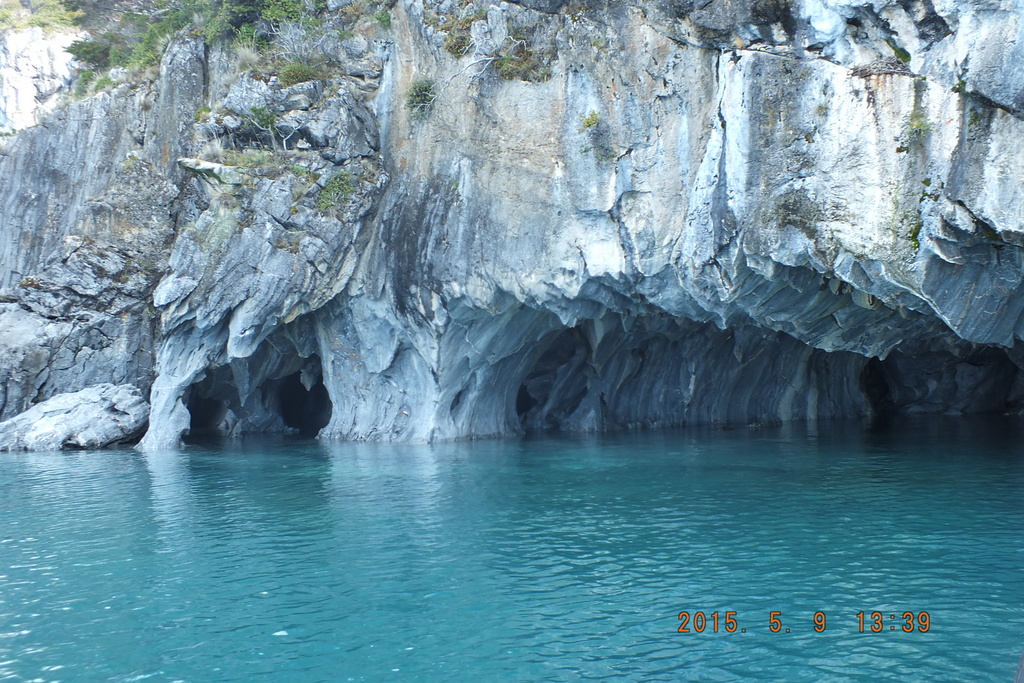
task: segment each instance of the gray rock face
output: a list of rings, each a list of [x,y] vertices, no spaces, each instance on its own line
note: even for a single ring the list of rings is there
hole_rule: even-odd
[[[152,86],[122,87],[61,108],[42,124],[17,134],[0,154],[0,345],[7,352],[0,355],[0,420],[15,416],[35,402],[97,383],[134,384],[147,393],[153,380],[155,316],[151,293],[166,266],[176,214],[187,208],[187,196],[175,184],[177,156],[185,149],[179,134],[181,109],[193,118],[203,87],[195,82],[194,60],[183,56],[204,55],[201,43],[186,40],[171,47],[165,57],[164,76]],[[164,125],[165,117],[153,115],[153,102],[179,101]]]
[[[172,202],[181,192],[174,184],[182,174],[175,162],[197,143],[180,135],[182,128],[189,128],[203,95],[202,41],[186,40],[174,44],[164,56],[162,76],[155,84],[131,87],[127,84],[57,110],[46,122],[17,134],[0,154],[0,269],[0,288],[7,287],[35,274],[60,248],[65,237],[72,235],[111,240],[139,248],[158,261],[166,261],[166,254],[160,253],[174,223]]]
[[[78,102],[15,138],[0,157],[0,204],[0,284],[9,286],[0,309],[0,415],[14,415],[79,376],[151,389],[152,415],[142,448],[176,447],[183,434],[297,430],[327,438],[415,441],[520,433],[532,429],[591,430],[715,422],[750,424],[920,412],[953,413],[1024,410],[1024,208],[1024,121],[1013,62],[1018,9],[961,2],[884,4],[716,2],[522,2],[472,6],[412,0],[396,4],[388,40],[352,36],[324,44],[336,60],[326,77],[285,87],[275,75],[233,72],[228,58],[191,37],[172,41],[155,82]],[[414,81],[434,81],[430,106],[413,110],[406,103]],[[446,31],[457,30],[469,46],[455,57]]]
[[[61,246],[62,255],[53,259],[38,275],[26,278],[0,298],[0,385],[0,419],[7,419],[27,409],[36,400],[106,382],[136,383],[146,387],[152,382],[154,317],[145,300],[157,277],[148,256],[130,248],[101,244],[82,237],[68,237]]]
[[[125,441],[138,436],[145,427],[148,416],[148,405],[137,388],[131,385],[100,384],[72,393],[60,394],[34,406],[13,419],[0,423],[0,451],[30,450],[35,451],[73,448],[96,449]]]
[[[515,3],[527,8],[547,13],[555,13],[567,4],[567,0],[523,0],[520,2]]]

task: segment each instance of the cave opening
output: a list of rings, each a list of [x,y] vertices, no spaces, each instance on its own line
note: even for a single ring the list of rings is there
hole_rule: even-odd
[[[230,381],[230,376],[225,368],[219,368],[207,373],[190,387],[185,402],[190,415],[190,426],[185,441],[190,442],[205,441],[229,434],[235,422],[235,415],[231,408],[232,399],[237,393]]]
[[[536,361],[526,375],[516,394],[515,408],[521,427],[527,431],[545,431],[572,428],[569,424],[579,411],[588,391],[589,385],[588,373],[590,350],[585,334],[579,327],[557,331],[549,337]]]
[[[522,432],[587,431],[679,426],[688,424],[763,425],[802,420],[868,418],[873,429],[899,423],[899,416],[922,414],[959,415],[1019,412],[1024,404],[1024,375],[1004,349],[970,348],[958,352],[907,347],[893,351],[883,358],[867,358],[851,352],[814,349],[784,333],[741,328],[724,330],[709,324],[683,324],[663,318],[627,319],[606,315],[600,319],[584,320],[574,327],[553,329],[535,345],[520,377],[508,388],[509,416]]]
[[[222,435],[224,430],[224,423],[229,409],[226,402],[215,398],[199,395],[199,392],[193,391],[187,403],[187,407],[191,416],[191,424],[188,436],[195,440],[204,440]]]
[[[205,374],[190,386],[184,399],[191,421],[186,441],[193,442],[258,433],[292,434],[306,438],[314,438],[329,422],[334,408],[322,376],[320,360],[315,356],[304,358],[295,355],[272,363],[258,365],[258,374],[251,373],[252,364],[237,367],[225,366],[206,370]],[[244,393],[239,391],[238,385],[253,387]]]
[[[860,386],[867,400],[872,412],[872,427],[881,428],[887,427],[895,411],[892,388],[887,379],[883,362],[877,358],[870,358],[865,364],[860,377]]]
[[[304,383],[303,372],[295,372],[283,378],[277,391],[277,400],[282,420],[287,428],[295,431],[301,436],[311,438],[316,437],[322,428],[329,423],[333,409],[330,397],[321,375],[317,373],[315,382],[310,382],[308,374]]]

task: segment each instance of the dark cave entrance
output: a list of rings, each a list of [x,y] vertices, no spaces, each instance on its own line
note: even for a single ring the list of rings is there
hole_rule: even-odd
[[[899,416],[921,414],[958,415],[1024,412],[1024,374],[1005,349],[978,347],[956,354],[946,350],[895,349],[884,358],[867,358],[850,352],[813,349],[785,333],[746,329],[721,329],[714,325],[683,323],[656,317],[629,321],[612,315],[584,321],[573,327],[552,330],[537,343],[506,397],[509,423],[524,432],[596,431],[704,424],[761,426],[799,420],[869,418],[874,429],[899,424]]]
[[[191,440],[203,440],[213,438],[224,434],[225,422],[228,412],[228,406],[226,401],[203,395],[193,389],[186,404],[191,417],[191,424],[188,436]]]
[[[959,356],[943,351],[913,356],[895,351],[882,360],[873,357],[865,363],[860,378],[860,386],[870,405],[877,426],[887,426],[895,416],[909,414],[935,414],[958,415],[1004,413],[1020,413],[1024,402],[1024,376],[1005,350],[991,347],[979,347]]]
[[[276,372],[260,371],[261,376],[241,375],[246,370],[227,366],[211,369],[190,387],[185,400],[191,419],[191,426],[185,440],[191,442],[259,433],[293,434],[305,438],[315,438],[321,429],[329,423],[334,407],[324,382],[319,358],[314,356],[305,359],[296,356],[279,365]],[[257,386],[247,396],[241,396],[236,384],[236,373],[244,377],[244,381]]]
[[[190,387],[185,398],[185,404],[190,414],[190,427],[184,438],[186,443],[202,442],[229,435],[236,421],[232,405],[237,403],[237,394],[228,368],[220,367],[209,371]]]
[[[329,423],[333,408],[327,389],[322,380],[322,376],[318,375],[315,382],[308,388],[303,382],[302,372],[296,372],[282,379],[277,391],[277,398],[280,415],[286,427],[297,432],[302,437],[315,438],[321,429]]]
[[[592,372],[590,366],[591,349],[585,334],[581,328],[575,327],[554,332],[543,345],[543,349],[517,391],[515,409],[521,428],[527,431],[547,431],[579,428],[586,420],[582,413],[587,412],[584,404],[588,394]]]
[[[874,427],[883,428],[888,426],[895,412],[895,405],[893,399],[893,392],[889,382],[883,361],[877,358],[870,358],[865,364],[860,377],[861,388],[872,410],[872,421]]]

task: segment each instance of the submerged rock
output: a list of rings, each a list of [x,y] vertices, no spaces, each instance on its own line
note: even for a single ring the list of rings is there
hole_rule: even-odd
[[[31,451],[56,450],[67,448],[95,449],[126,441],[139,436],[147,423],[149,407],[137,388],[131,385],[100,384],[72,393],[60,394],[30,408],[13,419],[0,423],[0,451],[27,450]]]

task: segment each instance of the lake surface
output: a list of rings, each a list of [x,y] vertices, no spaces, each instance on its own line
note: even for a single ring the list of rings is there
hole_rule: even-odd
[[[879,432],[848,424],[724,431],[703,430],[409,446],[274,441],[190,448],[181,454],[144,455],[133,451],[0,454],[0,681],[520,681],[608,679],[644,681],[1011,681],[1024,644],[1024,424],[1016,420],[906,420]],[[688,612],[689,633],[679,633],[681,611]],[[771,612],[781,612],[777,633],[770,631]],[[814,631],[816,611],[824,614],[824,631]]]

